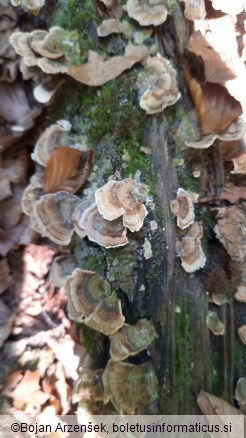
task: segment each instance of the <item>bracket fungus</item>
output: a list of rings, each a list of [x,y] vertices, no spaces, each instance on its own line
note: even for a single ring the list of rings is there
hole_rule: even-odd
[[[165,22],[167,18],[168,10],[167,12],[166,2],[163,0],[128,0],[126,5],[126,9],[129,17],[134,19],[142,26],[149,26],[151,25],[158,26]]]
[[[152,322],[143,319],[138,321],[135,325],[124,324],[122,328],[110,338],[110,354],[113,360],[117,361],[118,360],[122,361],[130,356],[136,355],[140,352],[147,348],[152,342],[156,336],[156,335]]]
[[[246,236],[246,213],[245,208],[241,208],[237,206],[233,206],[223,209],[223,212],[219,213],[219,217],[217,223],[214,228],[216,236],[223,245],[233,260],[237,262],[241,262],[245,261],[246,247],[245,234]]]
[[[120,21],[117,19],[110,19],[106,20],[103,20],[101,24],[99,25],[97,29],[97,33],[99,37],[105,37],[112,34],[117,33],[121,33],[120,26]]]
[[[30,182],[25,189],[22,196],[21,207],[22,205],[22,210],[26,215],[31,216],[32,216],[33,208],[34,203],[39,200],[43,192],[43,175],[41,172],[40,174],[36,173],[31,177]]]
[[[105,297],[109,296],[111,292],[109,283],[101,277],[96,274],[95,272],[83,270],[76,268],[68,278],[67,276],[66,291],[68,299],[68,313],[70,318],[78,322],[83,322],[84,318],[94,312],[97,306]]]
[[[49,159],[54,149],[60,145],[67,143],[67,134],[70,130],[71,126],[70,124],[64,127],[58,123],[50,126],[51,127],[46,128],[39,138],[34,148],[34,150],[31,156],[33,160],[42,166],[46,166]]]
[[[79,37],[76,32],[70,32],[56,26],[49,29],[49,31],[41,30],[35,30],[31,32],[16,32],[11,35],[10,42],[17,54],[23,57],[24,64],[30,67],[38,66],[44,73],[52,74],[67,73],[67,65],[76,65],[79,61],[80,55],[80,51],[78,39]]]
[[[32,38],[38,38],[41,34],[42,36],[46,35],[46,31],[42,30],[35,30],[33,36],[33,33],[23,32],[19,31],[15,32],[11,35],[9,40],[14,49],[17,54],[23,57],[23,62],[26,66],[30,67],[34,67],[37,66],[38,60],[39,58],[37,54],[32,50],[31,45]]]
[[[244,284],[240,284],[237,289],[236,294],[235,292],[234,297],[237,301],[242,302],[246,302],[246,285]]]
[[[225,332],[225,326],[219,319],[217,313],[213,311],[209,311],[207,314],[206,318],[206,322],[207,326],[212,333],[216,336],[223,336]]]
[[[143,87],[146,89],[140,99],[140,107],[145,110],[147,114],[154,114],[162,111],[163,109],[176,103],[180,96],[178,89],[176,77],[176,72],[172,66],[170,61],[161,56],[157,56],[148,59],[145,66],[146,74],[146,79],[144,82]]]
[[[89,240],[107,248],[117,247],[126,245],[128,241],[126,234],[126,230],[123,224],[121,219],[117,219],[112,221],[105,220],[99,212],[97,207],[94,203],[84,210],[80,219],[74,218],[76,225],[75,231],[82,237],[86,235],[89,239]]]
[[[235,392],[235,398],[242,409],[243,407],[245,413],[246,403],[246,377],[241,377],[237,382]]]
[[[106,221],[112,221],[122,217],[123,225],[131,231],[139,231],[143,224],[145,218],[148,213],[146,208],[142,202],[146,201],[147,191],[146,186],[136,182],[133,178],[128,178],[121,181],[110,181],[95,192],[95,198],[98,210]]]
[[[177,192],[177,197],[176,199],[171,201],[170,204],[171,211],[177,216],[177,224],[179,228],[184,229],[185,229],[191,225],[194,221],[194,208],[193,203],[191,197],[188,192],[181,188],[179,188]]]
[[[45,0],[11,0],[11,4],[16,7],[17,6],[21,6],[25,12],[31,13],[36,16],[37,15],[40,13],[40,9],[45,5]]]
[[[181,248],[180,255],[183,269],[188,273],[192,273],[201,268],[203,268],[206,262],[206,257],[203,251],[201,244],[201,240],[203,233],[203,229],[201,224],[197,222],[197,223],[192,224],[185,236],[181,240]]]
[[[58,59],[66,55],[69,47],[72,53],[79,53],[78,38],[75,32],[73,33],[67,31],[57,26],[48,29],[50,30],[44,34],[40,34],[40,38],[33,38],[31,42],[31,46],[35,53],[39,55],[44,58],[53,59]]]
[[[41,235],[46,236],[56,243],[63,245],[67,245],[70,243],[74,230],[72,219],[73,211],[80,201],[78,197],[69,194],[69,193],[60,191],[54,194],[44,194],[38,201],[34,203],[33,210],[33,217],[38,225]]]
[[[107,364],[103,374],[104,398],[104,402],[105,404],[111,401],[119,414],[124,414],[134,415],[137,409],[155,402],[157,398],[157,381],[152,362],[147,362],[140,365],[136,365],[110,360]]]
[[[204,0],[178,0],[183,3],[184,3],[184,14],[186,18],[192,21],[199,20],[204,20],[206,16],[206,10]]]
[[[211,146],[215,141],[217,139],[224,141],[232,141],[241,139],[244,137],[246,129],[246,124],[242,118],[238,118],[231,123],[225,130],[219,133],[215,134],[210,134],[202,136],[199,140],[191,141],[185,141],[185,145],[198,149],[205,149]],[[242,153],[239,158],[235,158],[236,162],[238,159],[240,162],[240,157],[244,157]],[[240,173],[242,172],[237,172]]]
[[[111,336],[119,330],[123,326],[125,319],[122,313],[121,302],[117,297],[115,293],[112,293],[111,295],[105,298],[99,303],[94,312],[89,315],[85,320],[86,325],[106,335],[107,336]]]
[[[231,172],[234,174],[246,174],[246,153],[244,152],[245,153],[241,153],[237,156],[231,159],[233,163],[234,167],[233,171]]]
[[[112,293],[108,282],[94,272],[90,271],[84,271],[78,268],[73,271],[72,275],[67,278],[66,290],[68,299],[68,313],[70,318],[78,322],[82,322],[94,329],[106,335],[112,335],[123,326],[125,318],[122,313],[120,300]]]
[[[70,255],[66,254],[56,257],[53,261],[50,269],[49,276],[49,282],[53,284],[57,287],[65,287],[67,282],[67,277],[72,274],[72,273],[76,268],[76,261]]]
[[[42,80],[43,78],[42,76],[41,81],[41,82],[34,86],[33,91],[34,98],[40,103],[45,104],[49,102],[52,98],[56,92],[59,87],[64,83],[64,79],[53,78],[52,76],[52,81],[50,77],[45,77],[45,79],[47,78],[50,80]],[[23,76],[24,81],[26,78]],[[22,74],[23,75],[23,71]]]
[[[240,338],[242,342],[246,345],[246,325],[241,326],[238,330],[238,333]]]
[[[103,370],[99,370],[85,369],[83,368],[79,375],[78,379],[75,383],[73,390],[73,396],[72,394],[73,403],[89,401],[103,401],[103,391],[102,374]]]

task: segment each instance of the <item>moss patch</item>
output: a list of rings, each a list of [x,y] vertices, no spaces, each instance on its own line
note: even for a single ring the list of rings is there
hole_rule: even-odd
[[[95,13],[94,3],[90,0],[59,0],[56,6],[52,24],[59,26],[67,30],[76,30],[79,35],[79,43],[81,51],[81,62],[85,61],[87,57],[87,50],[95,48],[94,42],[93,41],[89,34],[89,28],[93,20],[97,21],[97,17]]]

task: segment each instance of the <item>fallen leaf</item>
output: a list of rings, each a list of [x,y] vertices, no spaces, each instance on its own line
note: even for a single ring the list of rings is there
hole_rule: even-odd
[[[55,254],[55,250],[51,248],[51,247],[47,245],[42,245],[30,244],[25,247],[23,256],[23,260],[25,265],[25,271],[35,274],[35,276],[41,279],[48,273],[54,256]]]
[[[0,219],[1,227],[5,230],[7,230],[11,228],[17,224],[20,220],[22,214],[21,203],[20,201],[22,196],[23,190],[20,186],[15,185],[13,189],[13,196],[7,199],[3,200],[0,204],[0,208],[1,220]]]
[[[85,152],[65,146],[61,146],[53,151],[48,161],[44,174],[44,193],[54,193],[58,191],[64,191],[73,194],[86,182],[89,172],[93,155],[92,151]]]
[[[191,71],[187,65],[183,73],[189,88],[189,90],[197,112],[200,124],[201,131],[203,135],[211,134],[215,134],[225,130],[230,124],[242,114],[242,108],[240,103],[233,97],[229,93],[226,88],[219,84],[215,83],[208,83],[202,84],[195,78],[191,76]],[[202,147],[207,147],[214,142],[214,137],[207,145]]]
[[[220,424],[222,430],[225,423],[225,416],[236,415],[240,415],[240,411],[226,401],[221,398],[215,396],[202,390],[197,398],[197,402],[199,407],[203,414],[207,416],[207,421],[208,419],[209,424]],[[243,425],[239,423],[234,422],[233,427],[233,433],[227,432],[222,432],[218,435],[222,438],[232,438],[242,436]],[[216,418],[212,417],[216,415]]]
[[[14,390],[10,390],[7,395],[13,399],[13,405],[16,409],[20,409],[27,405],[34,406],[38,408],[48,400],[50,394],[46,394],[40,390],[40,386],[39,382],[40,378],[40,370],[32,371],[26,370],[22,380],[18,383]]]
[[[78,376],[77,370],[86,353],[82,347],[74,342],[72,338],[68,334],[66,337],[58,340],[50,339],[47,340],[47,344],[53,351],[59,362],[61,362],[64,368],[66,377],[75,380],[79,377]]]
[[[244,186],[236,186],[232,183],[229,183],[225,185],[218,197],[221,200],[226,200],[230,202],[232,204],[236,203],[239,199],[246,199],[246,187]]]
[[[203,83],[207,82],[219,84],[223,84],[227,81],[235,78],[237,76],[232,69],[232,66],[227,66],[220,56],[207,41],[205,37],[203,37],[200,31],[192,33],[187,46],[187,49],[191,54],[188,53],[188,62],[192,64],[192,72],[194,77]]]
[[[37,240],[38,235],[30,226],[30,220],[28,216],[22,215],[20,222],[15,226],[6,230],[3,236],[0,237],[0,253],[4,258],[10,250],[16,247],[16,245],[26,245]]]
[[[57,380],[55,384],[56,391],[60,399],[62,410],[62,414],[64,415],[68,413],[69,407],[69,398],[71,397],[72,393],[71,389],[67,382],[66,381],[64,369],[61,363],[59,361],[57,364],[56,372]]]
[[[91,86],[100,86],[121,75],[126,70],[130,69],[134,64],[143,60],[147,56],[148,50],[146,46],[140,46],[128,45],[126,47],[124,56],[116,56],[104,61],[102,56],[92,51],[88,51],[88,59],[87,63],[77,66],[72,66],[67,68],[67,74],[79,82]]]
[[[231,405],[226,401],[202,390],[198,396],[197,401],[198,405],[204,415],[239,415],[239,411],[235,407]]]

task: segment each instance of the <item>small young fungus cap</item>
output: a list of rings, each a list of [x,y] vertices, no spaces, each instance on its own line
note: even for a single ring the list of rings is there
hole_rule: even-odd
[[[92,204],[91,206],[84,211],[79,222],[79,227],[84,230],[89,239],[89,240],[107,248],[122,246],[126,245],[128,241],[126,234],[126,228],[124,227],[121,219],[117,219],[112,221],[105,220],[100,213],[97,208],[96,204]]]
[[[38,140],[34,148],[33,154],[31,155],[33,160],[39,164],[45,167],[46,166],[52,152],[57,146],[62,144],[66,144],[67,140],[67,134],[70,128],[67,130],[59,124],[53,124],[44,131]]]
[[[203,251],[201,244],[201,239],[203,232],[202,225],[198,223],[194,223],[189,229],[186,235],[182,238],[181,243],[181,250],[180,255],[182,263],[181,263],[184,270],[189,273],[193,273],[201,268],[203,268],[206,262],[206,257]]]
[[[135,19],[140,25],[145,26],[152,26],[150,25],[158,26],[166,21],[168,12],[164,0],[128,0],[126,5],[126,9],[129,17]]]
[[[60,191],[54,194],[45,194],[34,204],[33,211],[34,218],[39,226],[41,234],[48,237],[55,242],[62,245],[67,245],[70,243],[74,230],[72,219],[72,215],[80,200],[77,196],[70,195],[69,193]]]
[[[66,290],[68,301],[68,313],[70,318],[78,322],[84,322],[85,317],[90,316],[96,309],[103,299],[104,299],[111,294],[109,282],[94,272],[83,270],[76,268],[71,275],[67,277]]]
[[[188,192],[181,188],[179,188],[177,192],[177,196],[176,200],[172,200],[170,203],[170,207],[172,212],[177,216],[177,223],[178,227],[182,229],[186,229],[188,227],[193,223],[194,223],[194,208],[193,203],[191,197]]]
[[[176,103],[176,101],[180,98],[180,94],[178,89],[176,77],[176,72],[172,66],[170,61],[160,56],[149,58],[145,66],[147,77],[144,85],[146,90],[141,97],[140,102],[140,107],[145,110],[147,114],[154,114],[163,111],[163,109]]]

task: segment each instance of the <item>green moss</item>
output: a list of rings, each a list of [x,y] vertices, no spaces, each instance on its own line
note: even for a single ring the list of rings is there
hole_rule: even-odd
[[[212,388],[211,390],[212,394],[218,394],[220,386],[220,377],[217,369],[213,367],[212,366],[211,373],[211,380]]]
[[[192,176],[189,173],[184,167],[179,167],[177,170],[178,174],[178,178],[179,180],[180,186],[186,190],[192,191],[196,192],[198,189],[198,181]]]
[[[99,274],[102,275],[104,274],[106,267],[106,260],[104,254],[101,254],[97,253],[95,254],[89,254],[89,255],[85,257],[84,262],[85,269],[91,270],[94,271]]]
[[[246,371],[246,351],[245,347],[241,341],[236,337],[234,343],[234,366],[236,374],[240,377],[241,375],[245,375]]]
[[[81,342],[86,351],[94,360],[98,360],[99,357],[102,353],[104,349],[104,344],[105,336],[98,332],[83,324],[82,326],[78,326]]]
[[[175,354],[175,367],[177,379],[177,383],[182,385],[182,382],[187,382],[187,376],[186,374],[190,367],[190,354],[191,350],[190,341],[191,330],[190,323],[190,317],[187,313],[185,308],[183,308],[180,313],[176,313],[175,324],[175,343],[176,347]]]
[[[93,2],[90,0],[59,0],[56,9],[56,15],[54,18],[54,24],[61,26],[65,29],[72,30],[76,29],[79,31],[84,32],[86,28],[90,25],[92,20],[96,20],[97,19]]]
[[[93,20],[97,20],[94,4],[91,0],[59,0],[57,5],[55,9],[55,15],[53,19],[53,25],[57,25],[61,27],[66,30],[76,30],[79,35],[79,42],[81,53],[81,57],[80,61],[83,62],[86,60],[87,54],[87,50],[95,48],[94,44],[89,34],[89,28]]]
[[[176,11],[178,2],[176,1],[178,0],[168,0],[167,5],[169,13],[172,14]]]
[[[169,125],[171,125],[175,123],[180,122],[186,113],[186,112],[183,108],[178,106],[179,105],[171,105],[165,109],[165,116],[167,119]]]
[[[182,303],[180,313],[176,313],[175,324],[175,349],[173,361],[173,365],[175,370],[174,374],[175,378],[174,385],[172,389],[172,396],[168,395],[165,393],[161,394],[160,401],[160,408],[162,413],[169,414],[190,414],[187,410],[191,404],[189,398],[191,398],[192,373],[191,364],[191,346],[190,342],[191,336],[191,319],[187,312],[186,304]]]

